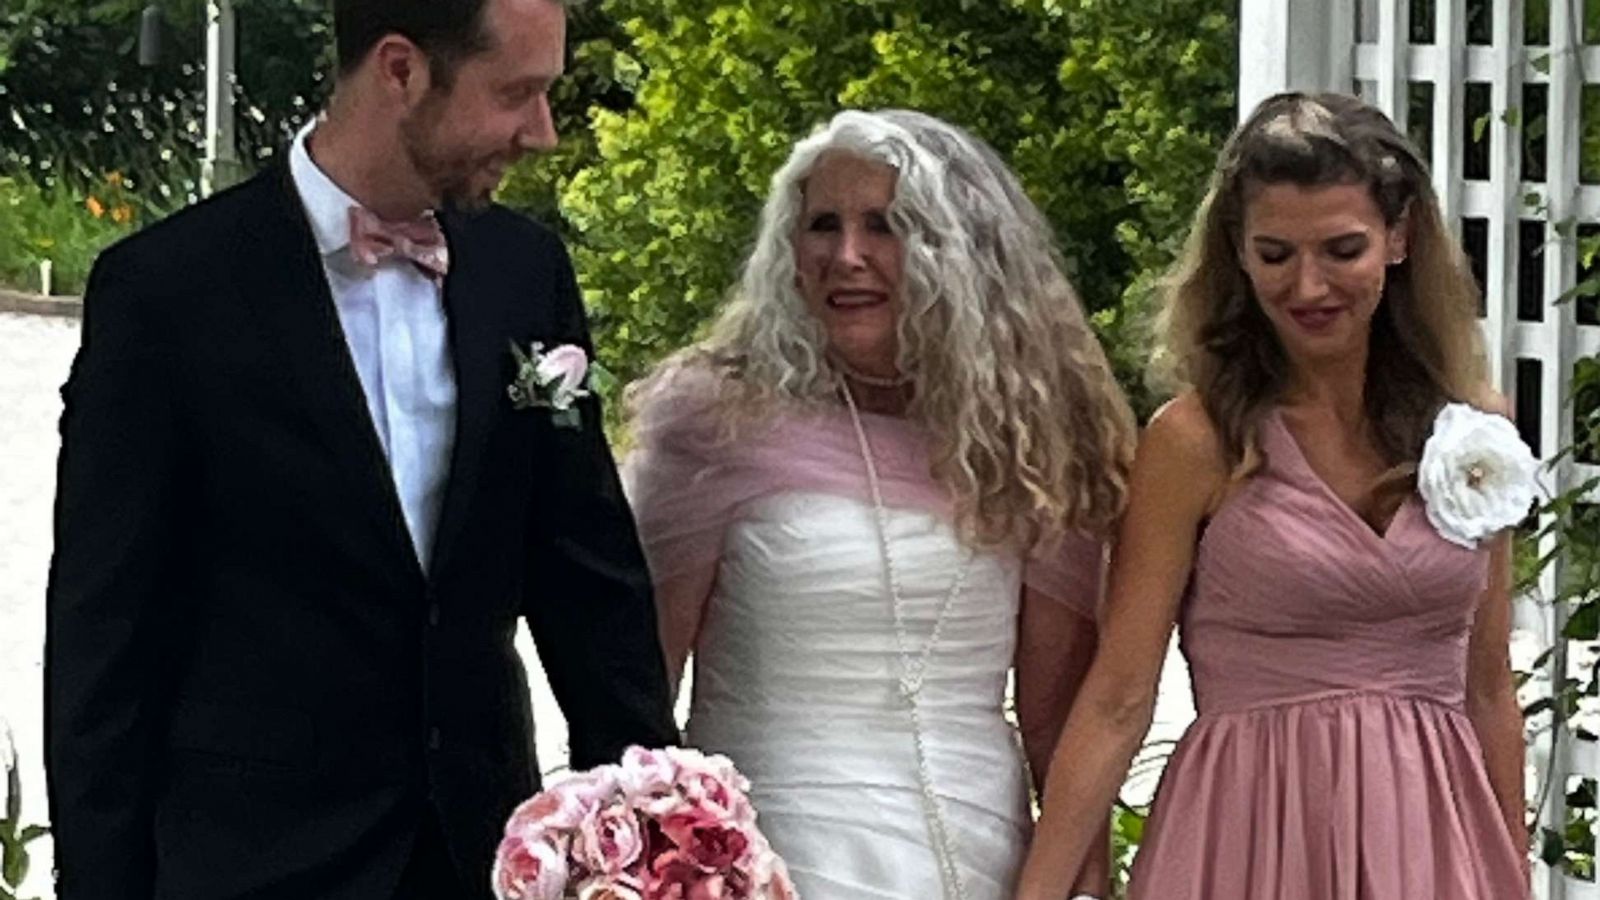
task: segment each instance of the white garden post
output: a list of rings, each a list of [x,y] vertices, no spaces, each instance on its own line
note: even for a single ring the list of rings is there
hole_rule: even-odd
[[[1351,47],[1354,29],[1354,10],[1350,2],[1327,2],[1323,0],[1240,0],[1239,113],[1242,120],[1264,98],[1286,90],[1348,90],[1352,79]],[[1329,38],[1336,35],[1347,38],[1343,43]]]
[[[208,195],[240,180],[242,169],[237,154],[234,89],[236,81],[236,27],[232,0],[208,0],[206,8],[207,21],[206,100],[206,138],[201,180],[201,195]]]

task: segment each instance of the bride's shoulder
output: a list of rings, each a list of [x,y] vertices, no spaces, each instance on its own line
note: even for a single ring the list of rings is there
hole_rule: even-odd
[[[697,447],[703,450],[719,442],[717,438],[728,415],[729,375],[709,360],[695,355],[669,359],[648,376],[630,386],[625,396],[632,442],[641,447]]]

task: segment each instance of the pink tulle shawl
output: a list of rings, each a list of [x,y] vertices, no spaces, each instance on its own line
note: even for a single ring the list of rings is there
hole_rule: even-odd
[[[647,558],[657,585],[699,575],[709,583],[722,554],[725,533],[747,503],[774,494],[805,491],[869,500],[870,491],[858,440],[845,408],[785,411],[749,428],[734,441],[724,441],[714,400],[712,375],[682,370],[656,386],[642,399],[635,425],[635,446],[624,466],[625,480]],[[947,492],[931,478],[926,436],[918,425],[896,418],[863,413],[863,425],[876,462],[885,503],[890,507],[918,509],[951,518],[954,507]],[[1092,618],[1099,608],[1104,562],[1102,543],[1077,534],[1047,549],[1036,550],[1024,563],[1024,585]]]

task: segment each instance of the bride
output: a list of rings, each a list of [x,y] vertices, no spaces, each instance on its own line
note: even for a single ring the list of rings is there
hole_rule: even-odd
[[[1031,829],[1028,781],[1042,785],[1051,747],[1093,653],[1102,556],[1099,540],[1122,507],[1134,428],[1131,415],[1062,269],[1046,223],[997,154],[966,132],[918,112],[851,112],[799,144],[778,173],[740,287],[709,338],[669,360],[631,393],[637,448],[628,468],[631,496],[655,582],[664,642],[675,677],[694,654],[688,743],[729,756],[749,779],[764,831],[787,863],[804,900],[898,899],[993,900],[1010,896]],[[1101,853],[1080,874],[1078,889],[1103,894],[1108,861]],[[1017,729],[1005,717],[1008,680],[1014,671]]]

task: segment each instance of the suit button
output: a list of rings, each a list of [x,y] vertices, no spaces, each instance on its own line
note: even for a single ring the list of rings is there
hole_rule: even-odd
[[[427,610],[427,619],[429,626],[434,627],[438,626],[440,618],[440,609],[437,603],[430,603]]]
[[[442,736],[440,730],[436,727],[429,728],[428,739],[428,749],[435,751],[440,749],[442,742]]]

